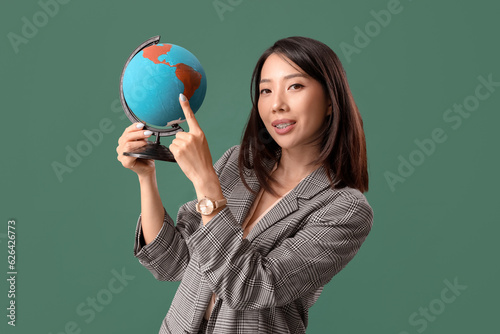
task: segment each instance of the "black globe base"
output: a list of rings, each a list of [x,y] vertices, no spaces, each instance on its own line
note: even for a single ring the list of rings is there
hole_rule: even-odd
[[[176,161],[171,151],[166,147],[156,142],[149,141],[145,146],[141,147],[130,152],[124,152],[123,155],[134,157],[142,159],[149,159],[165,161],[172,162],[176,162]]]

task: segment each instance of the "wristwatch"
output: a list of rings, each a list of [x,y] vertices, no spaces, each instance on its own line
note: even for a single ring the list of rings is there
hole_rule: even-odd
[[[203,215],[210,215],[216,209],[224,207],[227,203],[227,199],[225,198],[215,201],[207,197],[203,197],[205,198],[200,199],[196,205],[196,210]]]

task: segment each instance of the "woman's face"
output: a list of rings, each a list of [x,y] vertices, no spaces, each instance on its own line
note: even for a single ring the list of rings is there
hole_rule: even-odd
[[[312,144],[313,139],[324,123],[327,115],[331,113],[330,103],[326,96],[320,83],[308,75],[294,63],[286,57],[276,54],[271,54],[264,63],[261,73],[260,92],[258,103],[259,114],[271,136],[282,149],[306,148]]]

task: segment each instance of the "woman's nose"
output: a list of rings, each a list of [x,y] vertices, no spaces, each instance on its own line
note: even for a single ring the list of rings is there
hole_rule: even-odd
[[[272,107],[273,112],[283,111],[287,111],[288,109],[288,107],[285,96],[284,97],[282,93],[275,93],[273,102]]]

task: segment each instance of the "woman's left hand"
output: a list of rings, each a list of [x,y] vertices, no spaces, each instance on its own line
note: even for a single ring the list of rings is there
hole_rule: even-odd
[[[178,132],[169,147],[181,169],[194,185],[202,184],[204,180],[216,177],[214,169],[211,155],[206,138],[196,119],[187,99],[181,94],[179,100],[182,108],[189,128],[189,132]]]

